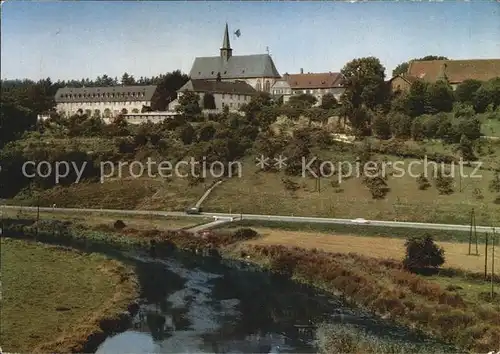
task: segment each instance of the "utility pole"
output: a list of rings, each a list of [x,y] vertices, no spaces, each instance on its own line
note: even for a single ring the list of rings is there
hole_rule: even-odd
[[[492,246],[492,265],[491,284],[491,300],[493,300],[494,292],[494,275],[495,257],[495,249],[496,237],[495,230],[493,227]]]
[[[37,221],[36,232],[35,241],[38,237],[39,232],[39,228],[40,210],[40,197],[38,193],[37,198]]]
[[[476,244],[476,255],[479,255],[478,250],[478,238],[476,228],[476,223],[475,214],[473,215],[474,221],[474,233]]]
[[[485,282],[487,279],[487,268],[488,250],[488,233],[486,233],[485,244],[485,270],[484,268],[485,274],[484,272]]]
[[[469,245],[468,255],[471,255],[471,247],[472,241],[473,223],[473,219],[474,209],[472,209],[470,223],[469,243]]]

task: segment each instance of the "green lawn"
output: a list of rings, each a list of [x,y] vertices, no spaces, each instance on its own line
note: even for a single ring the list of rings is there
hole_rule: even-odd
[[[67,352],[74,341],[80,340],[98,329],[98,319],[116,314],[125,310],[127,306],[136,296],[136,287],[127,268],[116,262],[96,254],[87,255],[68,250],[25,241],[1,238],[2,299],[1,306],[1,344],[3,350],[9,352],[31,352],[40,345],[50,346],[50,341],[60,340],[58,352]]]

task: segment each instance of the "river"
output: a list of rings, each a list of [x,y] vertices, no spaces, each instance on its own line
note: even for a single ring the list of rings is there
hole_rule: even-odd
[[[281,353],[291,352],[315,353],[313,324],[325,321],[332,323],[338,322],[357,327],[385,340],[438,348],[441,352],[454,349],[445,347],[396,325],[349,306],[340,299],[304,285],[298,284],[288,279],[260,271],[250,266],[241,266],[211,258],[176,253],[168,258],[154,259],[145,254],[134,253],[126,256],[135,262],[142,289],[139,312],[135,317],[129,330],[106,339],[97,350],[97,354],[124,353]]]

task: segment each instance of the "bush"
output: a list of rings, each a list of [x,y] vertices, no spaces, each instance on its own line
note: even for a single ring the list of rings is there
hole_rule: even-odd
[[[403,263],[404,267],[409,270],[416,270],[430,267],[435,268],[440,266],[445,262],[444,254],[444,250],[435,243],[430,235],[428,235],[421,237],[411,237],[405,242],[406,254]]]
[[[500,195],[498,196],[497,196],[493,202],[494,203],[500,205]]]
[[[418,189],[420,190],[424,190],[428,189],[431,185],[428,179],[422,174],[416,179],[418,185]]]
[[[445,195],[452,194],[454,190],[453,189],[453,178],[449,176],[444,176],[441,170],[438,170],[438,171],[435,182],[437,190],[438,190],[439,194]]]
[[[115,229],[120,230],[126,227],[126,224],[121,220],[117,220],[116,222],[115,220],[114,227]]]
[[[234,234],[234,238],[238,239],[239,240],[245,240],[252,239],[258,236],[258,232],[250,228],[239,228]]]
[[[498,172],[496,172],[494,178],[489,184],[489,190],[492,192],[496,192],[496,193],[500,192],[500,176]]]

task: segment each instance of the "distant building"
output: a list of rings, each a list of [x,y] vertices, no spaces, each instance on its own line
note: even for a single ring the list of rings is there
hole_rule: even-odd
[[[70,116],[79,113],[87,113],[92,116],[97,115],[106,120],[115,117],[121,113],[140,113],[144,107],[150,107],[152,98],[156,90],[157,86],[152,85],[148,86],[124,86],[102,87],[87,87],[75,88],[65,87],[58,90],[55,96],[56,108],[57,112]]]
[[[418,79],[412,76],[404,75],[398,75],[390,79],[388,82],[393,92],[401,91],[405,92],[409,91],[410,88],[413,82],[417,81]]]
[[[240,80],[244,81],[258,91],[270,92],[271,86],[281,77],[277,70],[271,57],[269,54],[262,54],[233,56],[230,44],[228,26],[226,23],[222,47],[219,56],[195,58],[190,74],[190,78],[194,80],[211,80],[215,81],[218,77],[223,81],[231,81]]]
[[[178,98],[170,103],[168,107],[169,111],[174,111],[179,104],[177,99],[181,98],[185,91],[190,91],[194,92],[200,96],[200,100],[199,104],[202,109],[206,109],[204,106],[204,98],[205,94],[209,93],[213,95],[215,105],[214,112],[221,112],[226,107],[228,107],[230,111],[237,111],[245,104],[249,102],[252,97],[258,93],[254,88],[244,81],[224,81],[202,80],[190,80],[182,87],[177,92]]]
[[[337,100],[338,100],[344,91],[342,76],[340,73],[334,73],[330,72],[326,73],[304,73],[302,68],[300,74],[284,74],[282,79],[277,81],[271,88],[271,94],[275,96],[279,96],[283,95],[283,102],[287,102],[292,95],[306,94],[310,94],[316,97],[319,103],[321,102],[322,96],[328,93],[333,94]]]
[[[481,81],[487,81],[496,77],[500,77],[500,59],[473,59],[469,60],[442,60],[420,61],[411,61],[405,76],[415,79],[419,79],[425,82],[437,82],[435,81],[446,79],[454,89],[462,82],[468,79],[473,79]]]

